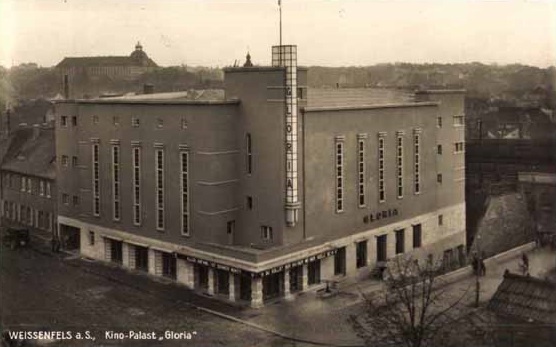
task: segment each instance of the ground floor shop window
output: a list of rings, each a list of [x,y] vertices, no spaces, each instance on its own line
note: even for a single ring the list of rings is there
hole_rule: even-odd
[[[318,284],[321,280],[320,275],[320,269],[321,267],[320,260],[316,260],[316,261],[308,263],[308,285]]]
[[[365,240],[366,241],[361,241],[356,243],[356,267],[359,268],[363,267],[367,265],[367,241]]]
[[[341,247],[343,248],[339,248],[334,256],[334,274],[337,275],[345,275],[346,271],[346,247]]]
[[[248,274],[242,274],[241,273],[239,283],[240,281],[239,295],[241,300],[248,301],[252,300],[251,299],[251,283],[252,279],[250,275]]]
[[[208,267],[207,267],[203,265],[195,265],[196,269],[197,276],[196,287],[200,289],[208,289]]]
[[[110,240],[109,238],[110,248],[110,261],[114,263],[121,264],[122,264],[123,257],[122,246],[122,241],[114,240]]]

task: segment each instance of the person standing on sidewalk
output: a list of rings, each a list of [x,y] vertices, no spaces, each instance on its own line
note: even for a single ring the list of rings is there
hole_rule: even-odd
[[[528,275],[529,273],[529,259],[526,253],[524,251],[522,254],[522,267],[523,275]]]

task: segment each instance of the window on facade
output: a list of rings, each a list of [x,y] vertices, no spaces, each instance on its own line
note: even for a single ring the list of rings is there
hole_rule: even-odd
[[[69,195],[65,193],[63,193],[62,196],[62,203],[66,205],[70,204],[69,203]]]
[[[67,116],[61,116],[60,119],[60,125],[63,127],[67,127]]]
[[[132,150],[132,161],[133,169],[132,176],[133,183],[132,181],[133,190],[132,194],[133,198],[133,221],[134,225],[141,225],[141,173],[140,175],[141,147],[134,147]]]
[[[44,181],[40,180],[39,183],[39,194],[40,196],[44,196],[45,194],[45,186]]]
[[[21,191],[24,192],[26,191],[26,187],[27,183],[26,177],[23,177],[22,175],[21,180]]]
[[[377,248],[377,254],[376,252],[377,258],[377,262],[385,262],[387,259],[387,235],[381,235],[376,238]]]
[[[398,133],[397,140],[396,158],[397,172],[397,197],[402,199],[403,195],[403,136],[399,134]]]
[[[437,153],[438,155],[442,155],[442,146],[443,145],[439,144],[437,146]]]
[[[385,202],[385,137],[381,134],[378,139],[378,184],[379,202]]]
[[[51,196],[51,186],[50,182],[46,182],[46,197],[50,198]]]
[[[187,119],[184,117],[182,117],[181,120],[181,129],[187,129],[188,125]]]
[[[414,134],[413,144],[414,150],[414,173],[413,171],[414,177],[414,193],[418,195],[421,191],[420,178],[420,139],[421,133],[420,135],[420,131],[421,130],[415,129]]]
[[[437,175],[437,181],[438,183],[442,183],[443,177],[442,179],[442,174],[440,173],[438,174]]]
[[[246,170],[248,174],[251,174],[252,172],[252,143],[251,134],[247,134],[246,137]]]
[[[88,237],[89,245],[92,246],[95,244],[95,233],[93,231],[89,231]]]
[[[363,207],[366,205],[365,184],[366,177],[365,172],[365,141],[363,137],[358,140],[358,201],[359,207]]]
[[[157,124],[157,128],[162,128],[164,124],[163,120],[162,118],[158,118],[156,124]]]
[[[140,123],[140,119],[137,117],[132,117],[132,127],[139,127]]]
[[[32,193],[32,182],[33,182],[31,178],[27,178],[27,193]]]
[[[335,151],[336,165],[335,164],[336,172],[336,212],[338,213],[344,211],[344,203],[343,205],[344,197],[344,142],[340,139],[336,139],[335,147]]]
[[[164,217],[164,209],[165,205],[164,202],[165,198],[164,185],[164,153],[163,149],[156,149],[155,154],[156,183],[156,224],[157,230],[163,230],[165,222]]]
[[[66,155],[62,155],[61,158],[61,165],[65,167],[69,166],[68,165],[68,156]]]
[[[363,267],[367,265],[367,241],[365,240],[366,241],[361,241],[356,243],[356,267],[359,268]]]
[[[246,205],[248,210],[252,210],[253,208],[253,198],[251,196],[247,196],[246,199]]]
[[[72,156],[72,165],[73,167],[77,167],[78,165],[78,157],[76,156]]]
[[[227,234],[233,234],[235,229],[235,220],[231,220],[233,221],[228,221],[227,224]]]
[[[395,246],[396,254],[400,254],[405,252],[405,229],[395,230],[396,244]]]
[[[437,127],[441,128],[442,126],[442,117],[438,116],[440,117],[437,117]]]
[[[464,117],[462,116],[455,116],[453,117],[454,125],[455,126],[463,126],[464,124]]]
[[[456,142],[454,145],[454,149],[456,153],[460,153],[464,151],[464,142]]]
[[[441,226],[443,225],[443,215],[441,214],[439,215],[438,216],[438,225]]]
[[[93,144],[92,149],[92,174],[93,208],[93,216],[100,216],[100,167],[99,148],[99,144]]]
[[[118,221],[120,218],[120,145],[112,145],[112,185],[113,219]]]
[[[74,127],[78,125],[77,122],[77,118],[76,116],[72,116],[71,119],[72,123],[72,127],[73,125]]]
[[[264,240],[269,241],[273,239],[273,234],[272,227],[268,226],[261,226],[261,238]]]
[[[189,220],[189,200],[190,196],[189,191],[189,151],[185,150],[181,150],[181,192],[182,196],[181,200],[182,222],[181,220],[182,228],[182,235],[190,235]]]
[[[93,125],[94,124],[98,124],[99,120],[99,117],[97,115],[93,115],[92,118]]]
[[[75,196],[75,194],[72,199],[73,199],[73,205],[75,206],[79,206],[80,201],[79,196]]]
[[[413,248],[417,248],[421,247],[422,243],[422,231],[421,224],[417,224],[412,226],[413,232]]]

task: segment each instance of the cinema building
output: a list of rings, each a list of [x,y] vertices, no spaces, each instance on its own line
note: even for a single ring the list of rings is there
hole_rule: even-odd
[[[257,307],[276,297],[292,298],[298,292],[322,288],[324,281],[366,277],[379,265],[403,253],[452,261],[464,252],[465,241],[464,162],[464,95],[462,91],[422,91],[398,102],[344,100],[331,90],[312,93],[307,87],[307,68],[298,67],[296,46],[274,46],[271,66],[253,66],[249,58],[243,67],[225,68],[224,90],[152,94],[88,100],[64,100],[56,105],[56,149],[58,158],[78,158],[76,166],[57,165],[59,212],[58,220],[61,237],[78,236],[79,242],[74,245],[83,256],[117,263],[126,268],[170,278],[190,288]]]

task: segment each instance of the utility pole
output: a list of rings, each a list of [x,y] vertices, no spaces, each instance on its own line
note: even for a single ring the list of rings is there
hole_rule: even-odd
[[[482,257],[480,251],[480,235],[477,235],[475,240],[477,247],[476,269],[475,273],[476,281],[475,303],[475,307],[479,307],[480,295],[480,280],[479,278],[481,274],[482,270],[481,263],[482,265]]]

